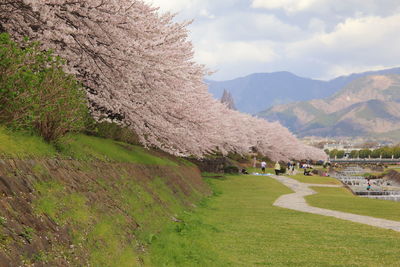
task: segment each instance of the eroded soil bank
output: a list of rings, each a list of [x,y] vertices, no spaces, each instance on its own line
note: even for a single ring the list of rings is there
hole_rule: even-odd
[[[85,162],[69,160],[53,160],[0,160],[0,266],[18,266],[22,265],[47,266],[130,266],[146,264],[146,246],[166,224],[178,221],[177,214],[191,207],[211,191],[203,181],[197,167],[180,164],[176,166],[144,165],[128,163]]]

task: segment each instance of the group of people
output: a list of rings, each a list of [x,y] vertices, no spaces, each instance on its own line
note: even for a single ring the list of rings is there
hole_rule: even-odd
[[[289,175],[294,175],[295,173],[295,168],[296,164],[295,163],[291,162],[288,162],[287,165],[287,171]],[[298,166],[299,164],[299,163],[297,164]]]
[[[281,167],[278,161],[277,161],[274,167],[275,172],[276,176],[277,174],[278,176],[281,171]],[[262,161],[261,164],[261,169],[262,173],[265,173],[267,165],[268,164],[264,161]]]
[[[310,176],[312,175],[311,172],[313,168],[312,167],[310,164],[304,163],[306,164],[304,164],[300,167],[304,170],[303,174],[306,176]]]
[[[297,168],[298,169],[303,169],[304,171],[304,175],[311,175],[312,166],[310,164],[306,163],[302,164],[299,162],[295,162],[289,161],[291,162],[287,162],[286,168],[286,172],[288,175],[292,175],[296,174],[296,166]],[[275,174],[278,175],[285,172],[285,170],[281,168],[281,164],[277,160],[274,166],[274,168]],[[265,175],[267,167],[267,162],[263,160],[260,164],[261,168],[261,172]],[[245,170],[244,168],[239,171],[243,174],[249,174],[246,169]],[[256,159],[254,159],[254,168],[256,165]]]
[[[288,162],[287,165],[287,172],[289,175],[293,175],[295,171],[295,168],[296,164],[291,162]],[[283,172],[280,164],[277,160],[274,166],[274,170],[276,175],[278,175]],[[265,173],[267,167],[267,163],[264,161],[262,161],[261,164],[261,169],[262,173]]]

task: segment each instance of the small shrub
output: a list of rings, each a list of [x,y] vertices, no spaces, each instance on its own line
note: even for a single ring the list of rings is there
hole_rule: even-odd
[[[115,123],[106,122],[102,122],[98,123],[89,115],[88,115],[85,122],[85,132],[90,135],[110,139],[127,143],[131,144],[135,144],[139,145],[140,143],[138,137],[133,130]]]
[[[86,103],[85,93],[81,85],[77,82],[73,76],[65,73],[62,68],[65,63],[61,58],[53,55],[51,51],[40,51],[38,43],[26,41],[23,45],[23,49],[17,44],[11,40],[8,34],[2,33],[0,36],[0,122],[13,129],[20,130],[26,130],[37,133],[47,141],[55,140],[66,133],[72,131],[78,131],[82,129],[84,125],[83,119],[88,110]]]

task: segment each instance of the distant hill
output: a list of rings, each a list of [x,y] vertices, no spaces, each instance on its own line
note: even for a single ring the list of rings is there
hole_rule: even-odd
[[[359,78],[353,81],[329,98],[307,101],[275,106],[263,112],[258,113],[258,116],[274,121],[277,120],[294,132],[300,136],[368,136],[397,137],[400,139],[400,125],[400,75],[396,74],[388,75],[372,75]]]
[[[342,88],[347,84],[359,78],[370,75],[393,74],[400,74],[400,68],[396,68],[379,71],[375,71],[349,75],[350,76],[342,76],[329,81],[324,81],[311,79],[297,76],[289,72],[262,73],[252,74],[248,76],[227,81],[217,81],[205,80],[209,87],[209,92],[213,94],[216,99],[221,99],[224,89],[230,92],[233,97],[236,107],[239,111],[252,114],[255,114],[276,105],[285,104],[298,101],[305,101],[324,98],[331,96]]]

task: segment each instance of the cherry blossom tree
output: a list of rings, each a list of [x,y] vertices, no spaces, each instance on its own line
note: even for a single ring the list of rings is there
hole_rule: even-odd
[[[304,145],[285,128],[277,123],[272,123],[229,109],[211,96],[207,91],[207,87],[203,80],[207,72],[205,67],[194,62],[193,57],[193,46],[188,39],[187,26],[190,22],[177,23],[173,21],[174,15],[169,13],[160,15],[156,9],[139,0],[19,0],[3,0],[0,4],[0,30],[7,31],[19,42],[26,36],[41,43],[44,49],[51,49],[58,55],[67,59],[66,71],[75,75],[85,86],[92,114],[97,121],[108,120],[117,121],[130,127],[139,137],[144,146],[153,146],[173,154],[181,156],[193,155],[200,157],[208,153],[219,152],[225,153],[232,152],[247,154],[252,146],[273,160],[282,159],[324,159],[324,152]]]

